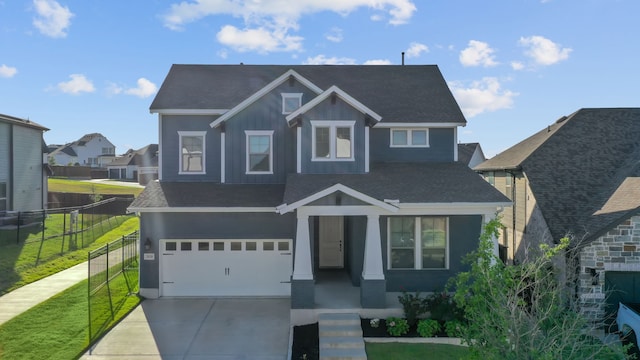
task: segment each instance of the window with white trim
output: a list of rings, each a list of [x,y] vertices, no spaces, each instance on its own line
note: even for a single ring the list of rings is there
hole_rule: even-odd
[[[282,93],[282,114],[289,114],[301,107],[302,97],[303,93]]]
[[[404,217],[390,217],[388,221],[388,240],[389,251],[388,268],[393,269],[448,269],[448,221],[446,217],[431,216],[419,217]]]
[[[428,129],[422,128],[424,129],[390,129],[390,147],[429,147],[428,136]]]
[[[354,161],[354,129],[355,121],[311,121],[312,127],[312,139],[313,143],[312,156],[312,160],[317,161]]]
[[[246,130],[246,174],[273,174],[273,131],[256,131]]]
[[[180,174],[205,174],[205,156],[206,152],[205,141],[206,131],[179,131],[179,150],[180,148],[179,171]]]
[[[0,211],[6,211],[7,209],[7,183],[5,182],[0,182]]]

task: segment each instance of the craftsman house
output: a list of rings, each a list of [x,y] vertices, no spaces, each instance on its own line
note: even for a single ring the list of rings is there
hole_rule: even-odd
[[[474,168],[488,181],[513,201],[513,206],[505,207],[502,220],[505,228],[499,241],[507,262],[522,262],[531,256],[540,243],[553,243],[566,236],[572,239],[572,248],[578,252],[577,269],[569,261],[568,273],[578,272],[578,278],[575,287],[582,304],[582,311],[595,319],[602,319],[605,314],[615,312],[618,301],[640,303],[640,108],[594,108],[579,110],[568,116],[564,116],[537,133]]]
[[[83,136],[79,139],[73,142],[63,145],[56,145],[56,148],[51,150],[49,154],[49,163],[52,165],[72,165],[95,167],[103,167],[115,159],[115,147],[106,137],[99,133],[91,133]]]
[[[448,278],[463,269],[462,257],[477,247],[481,226],[511,202],[458,159],[457,133],[467,123],[437,66],[173,65],[149,110],[159,116],[159,181],[150,183],[129,208],[140,215],[141,244],[140,291],[144,297],[179,296],[290,296],[292,309],[313,309],[319,307],[314,288],[324,281],[323,274],[338,274],[348,286],[359,290],[360,308],[385,308],[387,292],[442,289]]]
[[[126,180],[131,180],[136,181],[145,186],[149,181],[157,179],[158,167],[158,144],[150,144],[137,150],[130,149],[124,154],[115,158],[115,159],[106,165],[109,179]]]
[[[11,116],[0,114],[0,226],[5,222],[2,218],[6,212],[40,210],[46,208],[47,190],[47,179],[49,169],[44,160],[45,147],[43,137],[43,133],[49,129],[32,121]]]

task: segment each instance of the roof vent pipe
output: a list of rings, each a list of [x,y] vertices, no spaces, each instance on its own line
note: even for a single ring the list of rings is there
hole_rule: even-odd
[[[405,65],[404,60],[405,52],[403,52],[401,53],[402,57],[402,65],[404,66]]]

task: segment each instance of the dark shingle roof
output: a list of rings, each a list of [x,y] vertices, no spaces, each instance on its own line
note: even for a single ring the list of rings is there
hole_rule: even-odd
[[[381,66],[367,65],[173,65],[150,107],[151,111],[167,109],[231,109],[286,72],[291,69],[307,79],[323,90],[335,85],[363,104],[382,116],[382,122],[441,122],[466,123],[464,116],[452,95],[438,67],[434,65]]]
[[[130,149],[123,155],[117,157],[106,166],[117,166],[136,165],[141,167],[158,166],[158,158],[157,154],[158,150],[158,144],[150,144],[146,146],[137,150]]]
[[[465,165],[461,163],[381,163],[372,165],[369,174],[333,174],[329,175],[307,174],[289,174],[283,203],[291,204],[302,199],[339,183],[359,192],[381,201],[388,200],[398,200],[403,203],[510,203],[508,199]]]
[[[206,182],[159,182],[155,181],[148,184],[145,189],[131,204],[129,209],[156,208],[174,208],[207,207],[275,207],[281,204],[285,185],[257,184],[214,184]]]
[[[49,129],[39,124],[27,119],[23,119],[3,114],[0,114],[0,122],[3,122],[18,125],[35,129],[43,131],[48,131]]]
[[[479,143],[460,143],[456,146],[458,146],[458,161],[467,165],[469,165],[473,157],[474,153],[478,150],[482,151]]]
[[[559,123],[554,124],[475,168],[482,171],[520,167],[529,181],[530,186],[554,239],[558,239],[568,234],[574,235],[576,239],[593,240],[633,212],[640,206],[640,199],[634,197],[628,198],[623,210],[611,211],[616,191],[621,191],[629,196],[628,179],[640,176],[640,108],[594,108],[579,110]]]

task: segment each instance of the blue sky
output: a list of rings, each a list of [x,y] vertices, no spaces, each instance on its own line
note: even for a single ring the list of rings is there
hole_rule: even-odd
[[[0,0],[0,113],[33,120],[51,129],[44,136],[48,144],[72,142],[87,133],[100,132],[115,144],[117,153],[157,142],[157,117],[147,111],[171,64],[401,64],[401,53],[405,51],[405,64],[438,64],[469,123],[458,132],[460,142],[479,142],[488,156],[493,156],[559,119],[583,107],[639,107],[640,21],[640,0],[313,0],[153,0],[135,1],[113,0]]]

